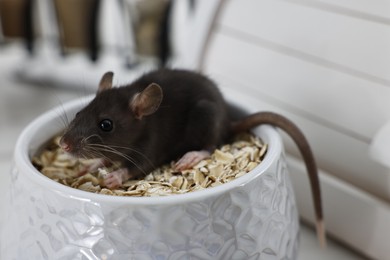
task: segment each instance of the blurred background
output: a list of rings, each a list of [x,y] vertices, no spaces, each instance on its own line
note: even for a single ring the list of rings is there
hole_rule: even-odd
[[[387,244],[390,239],[390,172],[387,166],[390,162],[389,137],[390,101],[390,2],[386,0],[371,2],[362,0],[151,0],[0,0],[0,134],[0,168],[0,192],[5,190],[15,142],[22,129],[32,120],[49,109],[70,100],[95,93],[101,75],[108,70],[114,71],[115,84],[126,84],[145,72],[162,66],[199,70],[216,80],[228,100],[237,100],[250,112],[269,110],[286,115],[300,126],[312,145],[320,168],[325,210],[325,220],[331,240],[329,249],[325,251],[319,249],[312,226],[313,217],[312,204],[307,177],[297,149],[288,137],[284,136],[288,160],[302,222],[302,230],[300,259],[388,259],[390,248]],[[0,193],[0,204],[5,194]]]

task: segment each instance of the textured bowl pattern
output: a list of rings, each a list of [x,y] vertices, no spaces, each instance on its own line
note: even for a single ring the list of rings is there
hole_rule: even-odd
[[[9,260],[82,260],[111,259],[136,260],[151,259],[155,260],[176,259],[192,260],[203,259],[265,259],[297,259],[299,222],[294,195],[286,166],[281,138],[275,129],[269,126],[262,126],[253,130],[269,145],[264,161],[250,172],[228,183],[212,188],[192,193],[162,197],[140,198],[117,197],[95,194],[70,188],[50,180],[38,172],[31,164],[30,159],[47,140],[49,136],[53,136],[61,130],[60,116],[65,112],[70,119],[85,103],[85,99],[70,102],[39,117],[26,127],[19,138],[15,148],[14,163],[11,172],[11,184],[8,188],[4,216],[4,224],[0,230],[0,259]]]
[[[75,197],[45,189],[24,179],[17,166],[13,167],[7,223],[3,230],[2,237],[1,259],[134,259],[138,260],[149,259],[161,260],[166,259],[295,259],[297,254],[298,236],[298,223],[296,207],[293,192],[288,175],[284,157],[280,156],[261,176],[228,192],[185,203],[154,205],[133,205],[125,203],[112,205]]]

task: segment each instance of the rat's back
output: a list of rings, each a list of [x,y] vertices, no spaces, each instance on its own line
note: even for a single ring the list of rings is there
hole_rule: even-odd
[[[163,90],[165,103],[170,104],[170,100],[175,101],[180,103],[180,99],[184,103],[192,105],[200,99],[206,99],[215,102],[219,105],[224,104],[223,98],[215,83],[207,77],[199,73],[187,70],[171,69],[161,69],[143,75],[131,85],[147,86],[152,83],[160,85]]]
[[[150,128],[146,129],[150,132],[150,136],[154,135],[158,135],[158,148],[167,152],[168,150],[172,152],[172,157],[180,156],[189,151],[198,150],[211,150],[222,143],[227,136],[228,122],[226,105],[222,95],[214,82],[205,76],[196,72],[181,70],[161,69],[143,75],[129,86],[142,89],[153,83],[157,84],[162,88],[163,94],[163,98],[159,109],[152,115],[148,119]]]

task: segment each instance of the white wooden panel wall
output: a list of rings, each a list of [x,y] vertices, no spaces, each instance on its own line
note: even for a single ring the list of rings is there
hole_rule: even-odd
[[[376,205],[387,205],[390,201],[390,170],[371,160],[368,156],[368,150],[372,137],[381,126],[390,119],[390,2],[383,0],[374,1],[354,0],[325,1],[307,0],[228,0],[220,18],[205,63],[205,72],[218,81],[227,97],[242,100],[243,105],[251,111],[270,110],[284,114],[298,124],[305,133],[312,145],[320,167],[327,174],[333,175],[336,180],[347,183],[360,192],[381,202]],[[355,239],[346,237],[349,232],[339,233],[333,225],[336,236],[355,247],[361,246]],[[299,157],[298,151],[289,139],[285,137],[287,150],[293,157]],[[369,255],[378,258],[380,254],[375,255],[374,251],[389,250],[384,247],[377,249],[360,249]],[[353,213],[346,212],[344,218],[353,218]],[[332,215],[332,207],[327,207],[328,215]]]

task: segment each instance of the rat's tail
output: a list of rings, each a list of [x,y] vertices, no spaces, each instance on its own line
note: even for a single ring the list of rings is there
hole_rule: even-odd
[[[322,204],[320,187],[319,183],[318,172],[315,160],[312,151],[308,142],[301,130],[291,121],[284,116],[271,112],[258,112],[233,123],[232,124],[232,131],[234,134],[239,132],[246,131],[254,127],[264,124],[269,124],[282,129],[292,138],[298,147],[305,163],[309,178],[310,181],[316,217],[316,229],[320,245],[324,248],[326,247],[326,237],[323,216]]]

